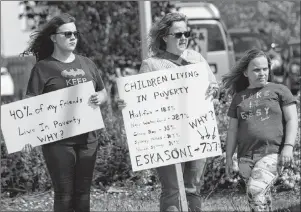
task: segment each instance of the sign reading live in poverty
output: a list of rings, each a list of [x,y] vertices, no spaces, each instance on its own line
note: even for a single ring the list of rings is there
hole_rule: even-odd
[[[209,85],[208,78],[208,67],[203,63],[198,63],[185,66],[130,76],[118,79],[117,84],[120,97],[126,102],[126,106],[122,111],[128,143],[133,171],[137,171],[209,157],[217,156],[222,154],[220,140],[216,122],[213,104],[210,99],[205,100],[205,94]]]
[[[81,134],[98,129],[104,128],[104,125],[100,109],[99,107],[91,104],[89,100],[90,97],[95,91],[91,81],[85,83],[26,99],[1,106],[1,127],[7,149],[9,154],[19,151],[27,144],[31,144],[33,147],[57,141],[66,138]]]

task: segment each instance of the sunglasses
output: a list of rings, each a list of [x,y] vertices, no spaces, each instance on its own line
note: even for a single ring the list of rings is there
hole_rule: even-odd
[[[67,38],[71,38],[72,37],[72,33],[76,39],[78,38],[80,33],[77,31],[71,32],[73,31],[67,31],[65,32],[58,32],[53,34],[61,34],[65,36]]]
[[[190,31],[184,31],[186,32],[181,32],[169,34],[167,35],[171,35],[178,39],[182,37],[183,33],[185,38],[186,38],[190,37]]]

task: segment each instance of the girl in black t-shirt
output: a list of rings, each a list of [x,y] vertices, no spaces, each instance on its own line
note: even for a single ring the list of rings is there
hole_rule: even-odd
[[[245,53],[231,73],[223,77],[224,88],[228,90],[228,93],[234,96],[228,112],[230,119],[226,145],[226,174],[230,178],[230,170],[233,164],[232,158],[236,147],[240,174],[246,182],[249,205],[252,211],[272,211],[270,189],[280,173],[283,167],[291,164],[293,160],[293,149],[297,133],[298,122],[297,117],[296,101],[292,94],[286,86],[279,84],[271,83],[271,64],[270,60],[266,54],[260,50],[256,49],[252,49]]]
[[[105,102],[107,97],[103,82],[95,65],[90,59],[73,53],[76,47],[79,37],[74,18],[68,14],[62,14],[55,17],[51,20],[39,31],[34,34],[28,49],[22,54],[28,54],[32,53],[36,58],[37,62],[32,70],[28,84],[27,93],[28,97],[39,95],[61,89],[81,83],[92,81],[96,92],[90,96],[91,103],[98,106]],[[90,191],[98,144],[98,140],[100,135],[99,131],[93,131],[80,135],[43,145],[42,150],[54,189],[54,212],[71,211],[90,211]]]

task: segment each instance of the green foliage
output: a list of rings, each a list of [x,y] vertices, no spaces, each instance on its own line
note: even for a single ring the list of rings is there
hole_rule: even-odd
[[[12,197],[20,192],[27,192],[29,193],[37,191],[43,191],[47,189],[51,188],[51,184],[50,179],[40,148],[35,148],[30,154],[26,153],[20,152],[7,155],[6,148],[3,141],[1,143],[1,183],[2,191],[9,191]]]
[[[103,131],[94,172],[94,185],[97,187],[105,186],[106,187],[115,184],[122,186],[128,185],[133,183],[137,185],[143,186],[147,185],[152,186],[158,186],[158,179],[154,169],[136,172],[131,171],[130,160],[123,123],[121,112],[116,109],[114,110],[109,106],[102,106],[104,120],[106,124],[106,130]],[[3,140],[1,146],[1,185],[3,193],[9,191],[12,197],[20,192],[26,192],[43,191],[51,188],[51,183],[40,148],[35,148],[30,154],[19,152],[13,154],[7,155],[6,149]],[[227,182],[224,175],[225,159],[225,153],[221,156],[210,158],[204,177],[204,184],[202,188],[202,192],[209,192],[217,188],[234,188],[240,185],[241,181],[237,172],[232,181]],[[301,169],[300,154],[300,143],[298,141],[295,149],[296,167],[288,170],[286,175],[277,182],[277,189],[291,189],[292,184],[297,185],[300,181],[300,173]],[[229,119],[226,115],[231,99],[223,99],[215,104],[215,110],[223,152],[225,152],[225,147],[226,133]],[[297,107],[298,109],[299,125],[300,127],[300,102]],[[297,141],[300,140],[300,133],[298,135]]]
[[[125,68],[139,69],[141,62],[141,42],[139,24],[138,1],[114,1],[116,2],[105,1],[36,1],[36,5],[32,6],[29,2],[25,1],[20,3],[26,5],[27,10],[19,16],[25,15],[30,19],[34,20],[33,28],[42,25],[48,20],[59,13],[64,12],[69,13],[75,17],[77,21],[77,27],[81,34],[77,49],[78,53],[88,56],[97,64],[104,80],[108,92],[112,98],[112,105],[117,94],[115,83],[118,69],[124,76]],[[255,1],[227,1],[206,0],[217,6],[225,23],[228,28],[247,28],[261,33],[266,37],[269,42],[275,42],[281,44],[287,42],[291,37],[300,38],[300,2],[284,1],[267,2]],[[152,20],[154,21],[171,11],[174,7],[172,1],[151,1]]]
[[[275,42],[279,44],[283,44],[287,42],[292,38],[300,39],[300,1],[231,1],[217,1],[211,0],[211,2],[217,6],[220,11],[222,18],[225,22],[228,28],[245,28],[250,29],[256,32],[262,32],[267,38],[270,43]]]
[[[78,47],[78,52],[89,57],[94,60],[103,76],[105,85],[110,98],[107,105],[102,107],[102,111],[106,129],[102,133],[100,148],[98,152],[94,175],[94,186],[100,186],[100,181],[105,187],[115,183],[124,184],[128,182],[135,183],[139,185],[155,185],[159,182],[153,169],[133,173],[131,169],[129,155],[121,112],[117,110],[116,101],[117,96],[116,83],[117,69],[123,72],[128,68],[132,68],[136,73],[139,68],[141,61],[138,2],[128,1],[111,2],[107,1],[59,1],[41,1],[36,4],[45,7],[45,12],[35,13],[29,5],[28,17],[37,20],[37,25],[41,25],[50,17],[60,12],[67,12],[76,17],[78,30],[82,33]],[[238,2],[212,1],[220,10],[222,16],[229,28],[237,27],[264,28],[273,39],[280,40],[300,36],[300,21],[300,2],[290,2],[286,1],[279,4],[275,2],[258,2],[254,1]],[[2,191],[10,191],[12,196],[20,192],[42,191],[51,188],[51,182],[40,149],[36,148],[29,154],[20,152],[8,155],[1,137],[1,183]],[[203,190],[211,190],[221,183],[224,166],[224,156],[210,158],[205,179]],[[226,138],[226,132],[229,120],[226,114],[231,100],[226,98],[215,105],[216,114],[223,151]],[[173,7],[166,1],[155,1],[151,3],[153,21],[166,13]],[[271,22],[277,28],[267,27]],[[297,145],[296,151],[300,151],[300,145]],[[299,112],[299,127],[300,125],[300,110]],[[214,177],[210,171],[214,170]],[[282,21],[288,24],[283,26]],[[273,13],[280,14],[276,17]],[[29,2],[21,2],[26,4]]]

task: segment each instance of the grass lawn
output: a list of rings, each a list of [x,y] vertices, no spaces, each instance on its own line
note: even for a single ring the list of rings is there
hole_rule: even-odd
[[[128,190],[128,192],[114,193],[106,193],[97,189],[93,189],[91,193],[91,211],[159,211],[159,203],[158,199],[159,193],[159,189],[152,191],[146,190],[145,188],[141,189]],[[247,201],[244,194],[234,189],[228,189],[213,193],[207,198],[207,196],[203,196],[203,211],[244,211],[248,210]],[[39,193],[31,195],[25,195],[14,198],[1,198],[1,211],[51,211],[53,203],[53,192],[50,191],[45,193]],[[288,208],[295,206],[295,210],[282,210],[285,211],[300,211],[300,193],[292,190],[288,191],[284,191],[273,195],[273,209],[276,211],[283,211],[278,209]]]

